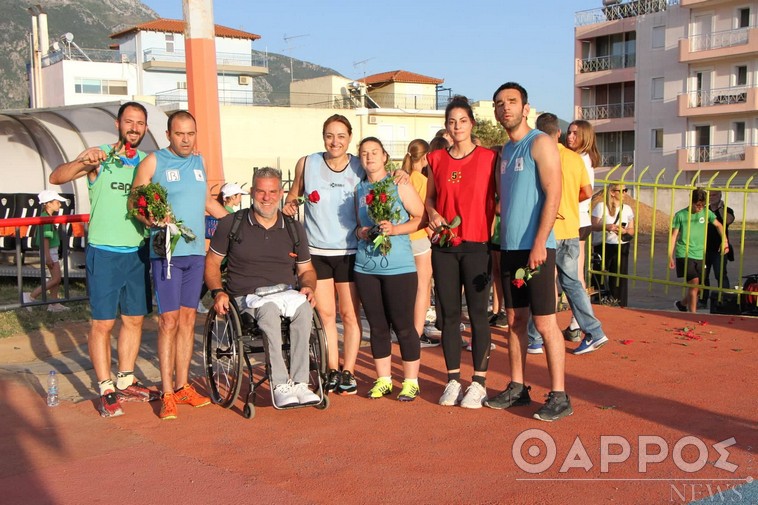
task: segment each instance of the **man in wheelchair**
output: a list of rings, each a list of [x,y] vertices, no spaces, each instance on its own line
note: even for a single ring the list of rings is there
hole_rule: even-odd
[[[223,315],[230,309],[229,297],[233,297],[241,313],[250,313],[264,334],[270,368],[270,383],[276,408],[318,404],[321,398],[308,388],[309,366],[309,343],[315,299],[316,273],[311,263],[308,243],[302,225],[294,220],[287,223],[278,208],[284,193],[280,171],[266,166],[256,171],[253,178],[251,209],[243,214],[229,215],[220,220],[211,242],[205,265],[205,281],[212,295],[216,312]],[[290,358],[288,370],[283,356],[281,322],[282,317],[289,317]],[[227,280],[223,288],[220,268],[223,257],[227,257]],[[291,285],[299,285],[299,291],[292,290]]]

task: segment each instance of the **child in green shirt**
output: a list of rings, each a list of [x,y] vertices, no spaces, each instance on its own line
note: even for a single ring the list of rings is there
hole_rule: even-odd
[[[60,244],[60,238],[58,234],[56,225],[48,224],[38,226],[38,233],[35,239],[35,243],[40,249],[40,254],[44,249],[44,257],[45,263],[50,273],[50,278],[47,282],[44,289],[50,291],[50,297],[54,300],[58,298],[58,290],[62,277],[58,251]],[[44,190],[38,194],[39,203],[44,207],[40,217],[57,215],[62,203],[67,201],[57,193],[50,190]],[[23,293],[24,302],[28,303],[37,299],[42,293],[42,287],[40,286],[30,293]],[[59,303],[48,304],[47,310],[51,312],[59,312],[69,310],[69,308]]]
[[[676,269],[678,279],[684,277],[689,285],[684,299],[675,301],[676,308],[683,312],[697,312],[698,286],[702,277],[706,230],[709,223],[716,227],[722,238],[723,253],[728,253],[729,246],[722,224],[716,220],[715,214],[706,207],[706,201],[707,193],[702,189],[695,189],[692,193],[691,206],[678,211],[674,216],[672,224],[672,233],[669,251],[669,268]]]

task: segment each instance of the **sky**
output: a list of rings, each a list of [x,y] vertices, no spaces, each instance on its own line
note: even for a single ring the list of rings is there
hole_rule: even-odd
[[[450,0],[387,0],[381,2],[334,0],[214,0],[214,23],[262,35],[253,45],[253,49],[284,54],[333,69],[347,77],[356,79],[380,72],[404,70],[442,79],[454,94],[463,94],[473,101],[491,99],[493,91],[503,82],[516,81],[527,89],[531,106],[541,112],[550,111],[567,120],[572,120],[573,84],[574,16],[577,11],[602,8],[602,0],[476,0],[465,2]],[[142,0],[163,18],[182,19],[182,0]]]

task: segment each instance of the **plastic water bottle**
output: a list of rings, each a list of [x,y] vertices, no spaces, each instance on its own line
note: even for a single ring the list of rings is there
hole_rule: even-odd
[[[56,372],[53,370],[49,372],[48,379],[47,405],[50,407],[54,407],[59,405],[58,384],[58,380]]]

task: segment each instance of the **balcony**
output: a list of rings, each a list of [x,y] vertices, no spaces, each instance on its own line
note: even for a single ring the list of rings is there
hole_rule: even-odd
[[[601,152],[601,158],[600,167],[614,167],[619,164],[624,167],[634,164],[634,151],[611,151],[607,152]]]
[[[411,95],[388,93],[379,93],[369,92],[371,98],[379,108],[426,110],[436,110],[438,102],[436,94],[430,95]]]
[[[229,75],[238,75],[255,76],[268,74],[268,62],[264,55],[257,53],[228,53],[216,52],[217,72]],[[176,51],[170,52],[160,48],[150,48],[143,51],[143,69],[148,71],[186,72],[186,67],[185,51]]]
[[[679,41],[679,59],[682,63],[705,62],[718,59],[743,57],[758,54],[758,28],[741,28],[701,35],[696,35]]]
[[[679,5],[680,0],[635,0],[627,2],[611,5],[600,8],[577,12],[575,15],[575,27],[579,27],[594,24],[634,17],[641,15],[664,11],[670,6]]]
[[[694,91],[680,94],[678,98],[679,117],[685,117],[723,115],[729,115],[737,113],[751,113],[758,110],[758,93],[755,87],[749,88],[745,85],[723,88],[717,88],[709,90]]]
[[[636,54],[632,53],[633,54],[621,55],[612,55],[589,58],[583,59],[579,61],[579,73],[586,73],[617,69],[634,67],[636,63]]]
[[[678,170],[688,171],[705,170],[711,170],[728,171],[746,169],[754,169],[758,164],[758,146],[747,144],[727,144],[725,145],[712,145],[690,146],[678,149],[677,158]]]
[[[80,48],[65,47],[57,51],[53,51],[42,57],[42,66],[46,67],[63,60],[116,63],[136,63],[136,53],[116,50]]]
[[[635,103],[618,103],[616,104],[609,104],[590,106],[581,106],[580,111],[581,119],[590,120],[596,120],[634,117],[635,111]]]

